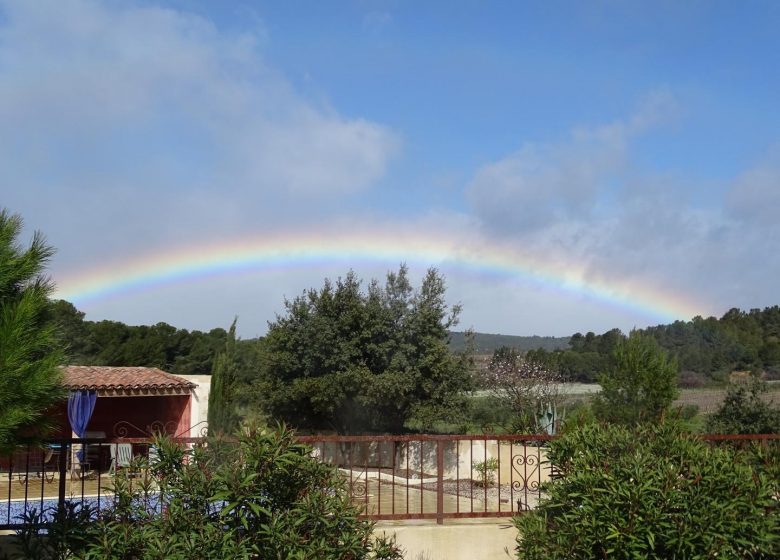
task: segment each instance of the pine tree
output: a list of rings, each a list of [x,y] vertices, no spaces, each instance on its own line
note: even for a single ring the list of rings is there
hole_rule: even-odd
[[[669,357],[668,353],[660,347],[654,338],[633,330],[628,338],[618,341],[613,351],[613,367],[598,377],[602,390],[594,400],[594,411],[599,419],[613,423],[633,424],[660,421],[678,394],[677,387],[677,380],[679,368],[676,360]]]
[[[9,450],[22,436],[41,435],[48,424],[45,414],[64,395],[59,368],[63,354],[58,345],[54,327],[49,314],[49,297],[54,285],[44,274],[44,269],[53,252],[39,232],[35,233],[29,248],[23,249],[16,240],[22,229],[21,216],[9,214],[5,209],[0,209],[0,452]]]

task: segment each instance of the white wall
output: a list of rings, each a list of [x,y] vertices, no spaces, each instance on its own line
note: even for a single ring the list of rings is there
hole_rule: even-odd
[[[374,534],[394,535],[398,545],[405,550],[404,560],[508,560],[516,558],[514,551],[516,545],[517,531],[511,520],[498,520],[466,522],[438,525],[428,523],[420,524],[406,522],[397,524],[386,522],[379,522],[374,529]]]
[[[208,408],[208,403],[211,379],[211,375],[178,375],[181,377],[197,385],[193,390],[191,404],[191,427],[189,437],[197,437],[204,434],[207,426]]]

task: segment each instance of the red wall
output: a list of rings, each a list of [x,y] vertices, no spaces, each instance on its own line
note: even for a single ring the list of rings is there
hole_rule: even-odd
[[[172,395],[168,396],[105,397],[98,396],[93,414],[87,428],[88,432],[104,432],[108,438],[119,437],[145,437],[151,424],[157,423],[157,431],[164,426],[170,435],[190,435],[186,432],[190,426],[190,395]],[[58,436],[70,438],[71,434],[67,417],[67,402],[64,402],[56,413],[58,425],[62,427]],[[127,433],[121,435],[118,430],[122,425],[127,429]]]

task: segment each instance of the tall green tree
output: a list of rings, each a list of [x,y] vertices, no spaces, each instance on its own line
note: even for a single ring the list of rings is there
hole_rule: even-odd
[[[473,386],[471,353],[452,354],[448,347],[449,329],[457,323],[460,307],[446,305],[444,278],[434,269],[429,269],[417,291],[411,286],[406,265],[397,271],[388,274],[383,288],[374,280],[363,291],[360,281],[352,271],[335,282],[327,280],[320,290],[312,289],[291,301],[285,301],[286,313],[270,324],[261,355],[263,388],[256,392],[265,396],[265,406],[271,415],[301,428],[334,430],[340,433],[375,431],[402,432],[406,421],[414,417],[423,428],[428,428],[437,420],[458,420],[466,405],[464,392]]]
[[[54,326],[49,313],[49,297],[54,285],[44,274],[44,268],[54,252],[39,232],[35,233],[29,247],[23,248],[17,241],[22,229],[22,219],[17,215],[12,215],[3,209],[0,213],[0,451],[7,450],[15,444],[20,436],[39,434],[45,425],[45,412],[64,395],[59,367],[63,355],[59,346]]]
[[[594,411],[599,419],[609,422],[633,425],[642,422],[651,422],[660,420],[678,394],[677,387],[678,366],[676,359],[671,359],[652,337],[634,331],[626,338],[616,342],[613,353],[614,365],[598,378],[603,389],[594,400]]]
[[[236,332],[237,317],[232,323],[228,332],[224,350],[217,355],[214,360],[214,367],[212,372],[208,406],[208,428],[210,434],[232,434],[238,429],[240,420],[238,415],[236,394],[237,386],[237,373],[239,369]]]

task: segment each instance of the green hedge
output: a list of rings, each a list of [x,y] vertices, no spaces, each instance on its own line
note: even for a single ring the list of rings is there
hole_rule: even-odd
[[[633,429],[617,426],[587,425],[551,443],[549,459],[560,471],[561,477],[546,485],[547,496],[534,511],[515,519],[519,530],[517,556],[524,560],[629,559],[767,559],[780,557],[778,500],[765,469],[755,469],[749,453],[736,453],[727,446],[715,447],[700,441],[673,425],[644,426]]]

